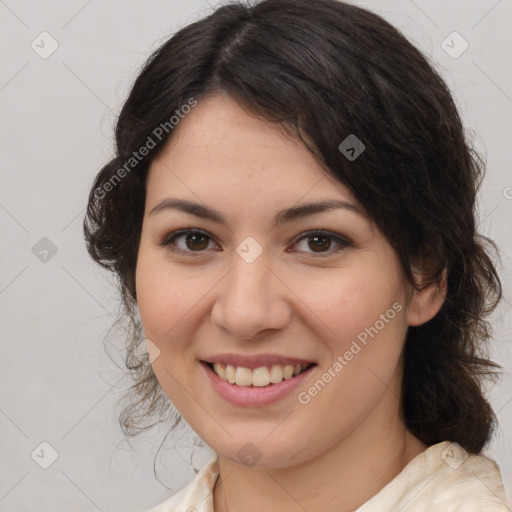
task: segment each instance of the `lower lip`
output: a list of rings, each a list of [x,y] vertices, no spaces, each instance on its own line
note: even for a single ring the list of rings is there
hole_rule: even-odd
[[[205,370],[214,388],[221,397],[235,405],[249,407],[266,405],[277,402],[297,388],[308,376],[314,369],[316,365],[309,368],[298,375],[289,379],[281,381],[281,383],[269,385],[265,387],[239,386],[227,382],[222,379],[205,363],[201,361],[201,365]]]

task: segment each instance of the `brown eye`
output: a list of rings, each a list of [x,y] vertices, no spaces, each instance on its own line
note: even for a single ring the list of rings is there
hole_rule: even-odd
[[[314,231],[304,234],[294,245],[295,250],[299,246],[299,252],[312,253],[316,253],[319,257],[332,255],[339,252],[352,244],[346,239],[336,234],[324,231]],[[333,245],[339,247],[336,249],[331,249]],[[302,243],[302,248],[300,247]]]
[[[308,240],[310,241],[309,246],[314,252],[323,252],[323,250],[328,250],[331,245],[330,237],[322,235],[318,236],[309,237]]]
[[[212,240],[206,233],[196,230],[188,229],[186,230],[181,230],[173,233],[163,241],[159,245],[166,247],[175,252],[190,253],[199,253],[204,251]]]
[[[205,249],[208,245],[208,239],[205,235],[199,234],[188,234],[185,236],[186,244],[187,248],[194,250],[200,250]]]

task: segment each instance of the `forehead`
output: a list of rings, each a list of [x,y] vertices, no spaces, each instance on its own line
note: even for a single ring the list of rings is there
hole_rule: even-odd
[[[176,126],[165,148],[151,164],[148,180],[148,197],[155,199],[163,196],[166,191],[181,192],[189,196],[196,195],[203,199],[210,197],[221,200],[233,195],[242,196],[253,203],[257,195],[265,194],[269,198],[280,199],[279,205],[285,200],[295,202],[306,196],[310,199],[333,197],[356,202],[354,197],[346,187],[329,175],[302,142],[285,130],[282,125],[264,120],[247,111],[225,92],[204,97]]]

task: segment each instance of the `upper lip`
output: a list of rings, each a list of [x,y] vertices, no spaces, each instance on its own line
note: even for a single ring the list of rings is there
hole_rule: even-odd
[[[207,357],[201,360],[210,363],[218,363],[229,364],[236,367],[244,367],[252,370],[259,367],[277,365],[285,366],[286,365],[309,364],[317,364],[312,361],[300,358],[292,357],[276,354],[267,353],[250,356],[242,355],[231,353],[225,353],[221,354],[217,354]]]

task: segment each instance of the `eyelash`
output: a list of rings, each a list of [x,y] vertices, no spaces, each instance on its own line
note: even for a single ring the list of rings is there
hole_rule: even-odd
[[[214,241],[207,233],[201,230],[188,228],[190,229],[185,229],[174,231],[159,244],[160,246],[165,247],[174,252],[189,255],[193,257],[202,256],[205,250],[198,251],[184,250],[180,249],[173,245],[175,240],[186,235],[199,235],[204,236],[211,241]],[[319,230],[314,230],[303,233],[293,244],[294,245],[305,239],[311,238],[315,236],[320,236],[330,238],[340,245],[341,247],[335,250],[330,249],[326,251],[317,253],[313,252],[308,253],[320,258],[330,256],[339,252],[347,247],[352,245],[349,240],[329,231],[323,230]]]

